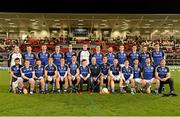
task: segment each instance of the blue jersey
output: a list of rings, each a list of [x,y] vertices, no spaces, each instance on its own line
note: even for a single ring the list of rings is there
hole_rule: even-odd
[[[76,52],[74,51],[69,51],[65,52],[64,56],[65,54],[66,64],[70,64],[72,61],[72,56],[76,56]]]
[[[126,81],[127,80],[128,80],[133,73],[133,68],[129,66],[127,69],[124,65],[124,67],[122,67],[122,73]]]
[[[164,56],[164,52],[160,50],[161,51],[157,51],[153,50],[152,53],[153,63],[155,66],[159,65],[159,64],[161,60],[162,59],[163,59],[165,55]]]
[[[135,58],[137,58],[139,61],[139,53],[137,52],[133,53],[135,52],[131,52],[129,55],[130,62],[130,66],[133,66],[134,62],[133,64]]]
[[[134,79],[139,78],[141,78],[141,68],[138,64],[138,66],[133,65],[133,69],[134,73],[133,72]]]
[[[60,65],[60,60],[63,56],[63,53],[58,52],[60,53],[58,53],[54,52],[51,56],[53,59],[53,63],[56,65]]]
[[[44,75],[44,66],[40,65],[42,66],[35,66],[34,68],[35,72],[35,76],[38,78],[45,76]]]
[[[62,65],[58,65],[57,68],[58,72],[60,76],[64,76],[67,72],[68,70],[68,66],[67,65],[63,65],[62,67]]]
[[[159,77],[162,78],[166,78],[168,73],[170,72],[169,68],[167,67],[158,66],[156,69],[156,73],[157,72]]]
[[[110,72],[112,72],[112,75],[119,75],[119,74],[121,71],[121,67],[119,65],[118,63],[118,65],[114,66],[116,65],[111,65],[110,68]]]
[[[118,52],[116,55],[116,56],[118,60],[119,64],[124,64],[124,63],[127,58],[127,54],[124,52],[120,53],[122,52]]]
[[[51,55],[47,52],[43,53],[45,52],[40,52],[38,55],[38,57],[41,61],[43,66],[46,66],[48,63],[48,59],[50,56]]]
[[[115,54],[113,53],[108,53],[106,54],[108,61],[109,64],[113,64],[113,62],[115,58]]]
[[[50,76],[54,76],[56,71],[57,71],[57,68],[55,64],[49,65],[51,64],[49,64],[45,66],[45,70],[47,71],[47,75]]]
[[[145,80],[150,80],[154,77],[154,73],[155,69],[154,71],[154,66],[150,65],[150,66],[145,65],[142,70],[143,76]]]
[[[146,59],[147,58],[151,58],[151,56],[149,52],[144,53],[143,51],[141,54],[140,52],[140,63],[142,67],[146,65],[146,61],[145,63]]]
[[[98,52],[94,52],[92,55],[92,57],[95,57],[96,59],[97,64],[101,65],[100,64],[102,63],[103,55],[101,52],[97,53]]]
[[[79,68],[79,64],[77,63],[70,63],[69,66],[70,71],[71,75],[75,76],[76,73],[78,68]]]
[[[11,67],[11,71],[13,74],[14,75],[17,77],[21,77],[21,74],[20,69],[24,66],[20,65],[14,65]],[[18,79],[12,77],[12,82],[14,82]]]
[[[29,53],[27,52],[23,54],[23,58],[24,60],[28,60],[30,63],[30,65],[34,66],[36,58],[36,55],[33,53]]]
[[[25,76],[29,78],[32,78],[33,76],[34,69],[33,66],[25,67],[25,66],[21,68],[21,71],[24,75]]]
[[[101,65],[101,73],[104,75],[108,75],[110,64],[108,63],[104,64],[103,62]]]
[[[87,77],[88,75],[89,73],[90,75],[90,69],[87,65],[86,67],[80,66],[79,69],[80,75],[84,76],[82,77]]]

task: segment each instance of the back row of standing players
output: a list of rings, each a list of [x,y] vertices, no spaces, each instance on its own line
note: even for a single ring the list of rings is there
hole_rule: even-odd
[[[64,89],[65,93],[68,89],[72,92],[72,89],[79,90],[78,86],[80,82],[80,93],[83,89],[83,83],[87,83],[87,90],[91,93],[100,85],[99,90],[101,94],[104,82],[106,82],[106,86],[113,94],[115,91],[115,87],[114,83],[118,82],[119,84],[120,92],[124,93],[126,92],[125,87],[131,84],[131,92],[133,95],[136,91],[136,84],[140,84],[144,87],[149,91],[152,83],[156,84],[155,93],[161,93],[162,88],[165,83],[171,83],[170,91],[173,92],[174,90],[173,85],[173,81],[170,76],[169,68],[164,65],[166,65],[164,52],[160,48],[159,44],[155,44],[154,50],[150,53],[147,46],[142,46],[142,52],[137,52],[137,47],[135,44],[132,48],[132,50],[129,54],[124,51],[124,46],[120,44],[119,50],[116,54],[113,52],[113,48],[111,47],[108,48],[108,52],[105,54],[101,53],[101,49],[100,46],[96,46],[96,51],[92,54],[88,49],[88,45],[86,44],[83,45],[83,49],[77,54],[70,43],[69,50],[63,54],[60,51],[60,46],[55,46],[55,52],[51,54],[47,52],[47,46],[45,45],[42,46],[42,51],[36,56],[32,51],[31,46],[27,46],[27,52],[20,54],[19,47],[15,47],[14,52],[10,55],[10,59],[11,73],[12,79],[10,83],[14,90],[17,86],[21,93],[23,87],[26,82],[30,84],[30,94],[32,94],[35,86],[36,82],[40,83],[41,87],[41,92],[48,92],[48,84],[52,82],[52,92],[56,91],[60,93],[62,92],[62,84],[65,83]],[[24,62],[24,66],[21,66],[23,60]]]

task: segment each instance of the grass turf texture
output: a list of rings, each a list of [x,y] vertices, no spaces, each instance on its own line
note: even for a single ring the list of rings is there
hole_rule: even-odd
[[[8,82],[9,80],[8,71],[4,70],[0,72],[0,115],[26,115],[30,116],[37,115],[43,115],[41,116],[49,115],[56,116],[54,115],[75,116],[83,115],[86,116],[103,116],[122,115],[126,115],[130,116],[134,115],[139,116],[155,115],[160,116],[171,115],[180,115],[180,96],[174,97],[160,97],[163,95],[145,94],[134,94],[136,95],[127,94],[123,95],[118,93],[111,95],[105,94],[107,95],[94,94],[90,95],[86,93],[82,94],[83,95],[77,94],[60,94],[62,95],[54,94],[48,94],[20,95],[16,94],[8,93]],[[180,95],[180,71],[176,70],[171,72],[173,79],[174,77],[176,93]],[[166,91],[170,91],[168,85],[165,86]]]

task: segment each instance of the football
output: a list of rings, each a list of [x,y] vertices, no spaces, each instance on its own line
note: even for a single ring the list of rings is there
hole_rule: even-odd
[[[47,79],[50,83],[52,81],[52,77],[50,76],[49,75]]]
[[[107,88],[103,88],[102,91],[103,94],[109,94],[109,92]]]
[[[23,88],[23,92],[24,94],[28,94],[28,90],[25,88]]]

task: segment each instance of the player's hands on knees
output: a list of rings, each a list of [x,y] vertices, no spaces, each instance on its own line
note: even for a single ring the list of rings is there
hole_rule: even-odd
[[[82,78],[86,81],[87,79],[87,77]]]
[[[165,78],[161,79],[161,81],[166,81],[167,79],[168,78]]]
[[[93,80],[96,81],[96,79],[97,78],[93,77]]]

